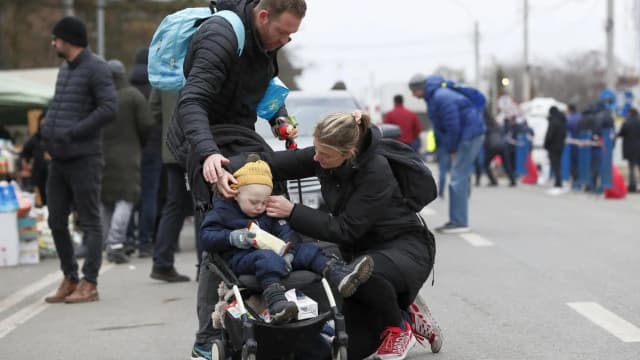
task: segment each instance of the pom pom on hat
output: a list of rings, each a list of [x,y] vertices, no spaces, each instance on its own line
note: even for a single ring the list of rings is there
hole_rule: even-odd
[[[264,161],[260,160],[259,156],[255,154],[250,154],[245,164],[233,174],[238,183],[233,186],[235,188],[253,184],[259,184],[268,186],[273,188],[272,175],[269,165]]]

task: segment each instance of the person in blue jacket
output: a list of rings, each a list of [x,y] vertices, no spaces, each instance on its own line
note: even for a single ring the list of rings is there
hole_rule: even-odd
[[[207,214],[201,226],[200,240],[206,251],[220,254],[236,275],[255,275],[263,288],[263,294],[273,323],[283,323],[295,319],[299,311],[295,303],[287,301],[284,295],[285,289],[281,282],[292,270],[303,269],[309,270],[326,277],[330,284],[336,288],[342,297],[346,298],[354,294],[359,285],[367,281],[373,270],[373,258],[367,255],[358,257],[348,264],[326,255],[316,243],[301,243],[286,221],[267,216],[266,206],[273,189],[272,175],[268,164],[255,155],[251,155],[244,166],[234,173],[237,183],[238,193],[235,199],[214,199],[212,208]],[[257,249],[254,241],[256,234],[246,226],[252,222],[255,223],[263,230],[276,236],[289,243],[288,251],[282,256],[270,249]]]
[[[409,83],[409,87],[415,97],[424,99],[428,108],[428,115],[431,120],[436,131],[442,135],[440,145],[444,148],[451,158],[451,178],[449,188],[449,221],[435,230],[442,233],[460,233],[469,231],[468,216],[468,206],[469,178],[473,171],[473,164],[484,142],[485,126],[483,119],[484,97],[479,91],[468,87],[461,87],[439,75],[432,75],[428,77],[419,74],[413,76]]]

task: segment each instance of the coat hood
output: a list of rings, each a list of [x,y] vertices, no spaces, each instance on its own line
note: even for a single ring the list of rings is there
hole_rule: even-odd
[[[442,87],[442,84],[445,80],[442,76],[438,75],[432,75],[426,78],[425,93],[425,99],[428,101],[433,95],[438,88]]]

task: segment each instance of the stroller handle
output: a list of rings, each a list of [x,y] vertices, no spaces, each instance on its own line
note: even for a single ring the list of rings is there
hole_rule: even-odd
[[[232,289],[233,293],[238,305],[239,305],[239,309],[241,313],[242,314],[246,314],[247,312],[241,295],[239,289],[237,285],[233,285]]]

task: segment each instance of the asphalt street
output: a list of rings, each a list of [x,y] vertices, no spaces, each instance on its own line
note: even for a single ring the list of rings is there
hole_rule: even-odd
[[[425,348],[415,347],[408,359],[505,360],[530,359],[593,359],[640,360],[640,271],[640,194],[621,200],[609,200],[573,193],[557,197],[546,195],[545,188],[522,185],[512,189],[504,185],[497,188],[473,187],[470,205],[471,235],[437,235],[437,254],[434,287],[429,279],[420,294],[440,323],[444,337],[444,345],[440,354],[432,354]],[[181,252],[177,255],[176,268],[192,277],[191,283],[167,284],[150,279],[151,260],[134,258],[130,264],[116,266],[106,263],[99,281],[100,302],[75,305],[50,305],[43,302],[44,296],[56,287],[60,279],[57,259],[47,259],[37,265],[0,269],[0,359],[188,359],[196,328],[195,305],[195,259],[192,225],[188,223],[181,237]],[[421,212],[432,229],[447,221],[447,201],[439,199]]]

